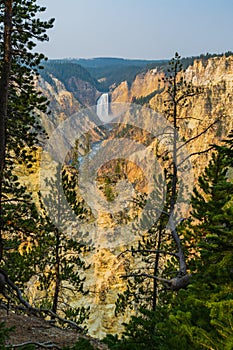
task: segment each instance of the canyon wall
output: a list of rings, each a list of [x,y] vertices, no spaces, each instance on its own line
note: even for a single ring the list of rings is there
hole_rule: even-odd
[[[184,74],[186,80],[191,82],[195,85],[203,87],[203,93],[194,97],[181,112],[180,117],[184,118],[180,124],[180,132],[184,138],[191,138],[200,133],[219,117],[219,122],[213,125],[208,131],[188,146],[190,153],[196,153],[208,148],[210,144],[218,142],[224,139],[233,126],[232,108],[233,92],[233,56],[212,58],[205,62],[199,60],[195,61],[193,66],[188,67]],[[120,333],[123,329],[122,323],[128,320],[129,314],[123,316],[115,317],[114,312],[115,303],[118,293],[124,290],[125,284],[121,277],[127,270],[128,262],[119,254],[125,249],[121,245],[112,250],[101,245],[101,241],[106,233],[114,235],[115,224],[112,217],[101,212],[90,232],[91,236],[99,235],[98,239],[100,246],[87,257],[92,267],[87,271],[86,283],[90,290],[90,294],[84,298],[80,296],[71,302],[75,305],[91,306],[90,318],[87,323],[91,336],[102,337],[107,333]],[[164,86],[160,79],[165,76],[163,72],[154,69],[136,76],[130,87],[127,82],[123,82],[111,92],[111,102],[132,102],[134,98],[146,97],[150,94],[154,95],[148,100],[147,106],[162,114],[164,113],[164,101],[166,97],[164,92],[152,94],[157,91],[162,91]],[[64,120],[82,109],[74,94],[66,90],[61,82],[54,78],[53,86],[40,79],[38,87],[51,102],[50,107],[51,115],[41,115],[42,121],[49,135]],[[193,165],[196,170],[195,175],[199,174],[209,159],[210,155],[204,154],[199,157],[193,156]],[[22,180],[30,183],[30,188],[35,192],[38,188],[38,175],[36,171],[31,175],[20,173]],[[135,175],[133,175],[134,169],[130,165],[130,179],[137,178],[137,167],[135,167]],[[40,155],[38,152],[37,161],[38,168],[40,163]],[[98,132],[95,139],[98,140]],[[149,117],[147,122],[151,123]]]
[[[233,112],[232,108],[233,94],[233,56],[227,57],[219,57],[211,58],[206,61],[200,60],[195,60],[193,65],[188,67],[184,73],[184,79],[188,82],[203,89],[202,93],[188,100],[187,106],[180,111],[179,118],[183,118],[179,123],[179,133],[186,139],[191,138],[203,131],[217,119],[220,121],[215,124],[205,133],[188,145],[189,153],[194,153],[208,149],[211,144],[221,142],[233,127]],[[164,73],[154,69],[137,76],[130,87],[126,82],[122,82],[111,94],[112,102],[133,102],[135,98],[138,99],[148,97],[146,106],[164,115],[164,102],[167,98],[167,94],[163,91],[164,85],[163,81]],[[193,156],[192,160],[195,168],[198,164],[198,176],[212,154],[210,153],[199,156]]]

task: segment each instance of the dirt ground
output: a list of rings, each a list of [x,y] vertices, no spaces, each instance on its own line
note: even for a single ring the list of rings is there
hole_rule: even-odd
[[[90,340],[95,349],[107,349],[107,347],[102,344],[97,340],[90,337],[81,335],[78,331],[71,329],[65,329],[54,326],[49,323],[42,318],[37,317],[33,316],[28,316],[20,314],[17,314],[11,311],[7,314],[6,310],[0,308],[0,322],[6,322],[6,326],[9,327],[15,326],[15,330],[11,333],[9,338],[6,343],[6,345],[14,345],[21,344],[27,342],[35,342],[49,345],[50,344],[54,344],[54,346],[49,346],[48,349],[62,349],[63,346],[71,346],[75,344],[81,336]],[[43,349],[46,347],[38,346],[37,349]]]

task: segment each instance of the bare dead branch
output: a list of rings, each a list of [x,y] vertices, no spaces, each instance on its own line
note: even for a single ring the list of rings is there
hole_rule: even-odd
[[[20,290],[9,278],[6,272],[2,269],[0,269],[0,276],[2,279],[3,284],[7,284],[10,288],[16,292],[17,296],[17,297],[20,302],[27,309],[25,309],[18,307],[18,309],[24,310],[36,315],[41,315],[45,314],[51,316],[65,324],[69,324],[72,327],[80,331],[83,331],[83,328],[81,327],[76,323],[72,321],[63,318],[52,311],[47,309],[35,308],[33,307],[24,299]],[[0,291],[4,296],[4,290],[3,288],[3,292]]]
[[[124,278],[135,277],[145,277],[155,279],[162,282],[170,284],[170,280],[163,278],[162,278],[152,275],[145,273],[139,273],[141,274],[134,273],[130,273],[130,274],[119,276],[124,279]]]
[[[47,309],[32,309],[34,310],[40,314],[44,313],[53,317],[57,319],[63,323],[65,324],[69,324],[72,327],[78,330],[83,332],[84,330],[83,328],[76,323],[74,322],[63,318],[52,311]]]
[[[27,201],[22,199],[14,198],[10,198],[12,199],[6,199],[2,200],[2,203],[14,202],[18,202],[27,203]]]
[[[177,149],[178,152],[182,147],[186,146],[186,145],[199,137],[204,134],[213,126],[218,122],[219,122],[220,118],[217,119],[201,132],[198,134],[194,136],[185,142],[180,146]]]
[[[178,249],[178,252],[176,253],[179,260],[179,271],[178,275],[181,274],[182,276],[186,275],[187,271],[187,268],[186,261],[182,246],[180,237],[179,236],[176,230],[175,226],[176,225],[171,222],[169,223],[172,225],[174,225],[174,227],[171,227],[171,232],[173,239],[175,242]]]
[[[215,146],[212,146],[207,149],[202,151],[201,151],[190,153],[186,158],[181,161],[183,162],[181,162],[176,166],[178,167],[182,164],[189,158],[192,156],[196,155],[200,155],[206,153],[207,153],[211,150],[214,149]]]
[[[143,277],[155,279],[167,285],[168,287],[166,288],[173,290],[173,291],[177,291],[186,287],[190,282],[191,274],[187,274],[183,276],[178,276],[169,280],[164,278],[163,278],[148,274],[144,273],[136,274],[130,274],[121,276],[121,278],[138,277]]]
[[[134,253],[153,253],[158,254],[169,255],[174,256],[178,258],[179,257],[177,253],[167,251],[163,250],[155,250],[151,249],[153,250],[143,249],[135,249],[135,250],[128,249],[118,255],[118,257],[122,256],[123,254],[128,253],[128,252],[133,254]]]
[[[192,117],[177,117],[177,120],[183,120],[190,119],[194,120],[203,121],[203,119]]]
[[[19,288],[7,277],[6,283],[15,291],[16,291],[17,297],[22,304],[28,309],[31,310],[33,309],[31,305],[22,297],[22,294]]]
[[[20,290],[9,278],[6,272],[2,269],[0,269],[0,283],[1,287],[0,290],[1,294],[5,296],[8,300],[9,298],[9,297],[5,295],[5,286],[8,285],[13,290],[16,292],[18,300],[28,309],[30,309],[32,308],[30,304],[22,297],[22,294]]]
[[[50,342],[46,342],[42,343],[38,342],[28,341],[19,344],[5,345],[5,348],[14,349],[16,349],[25,346],[30,345],[34,345],[44,349],[48,349],[50,348],[54,349],[61,350],[62,348],[55,344]]]

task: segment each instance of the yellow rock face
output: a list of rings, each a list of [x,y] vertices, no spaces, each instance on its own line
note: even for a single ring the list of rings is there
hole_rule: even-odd
[[[127,266],[127,260],[118,257],[107,249],[101,249],[92,255],[90,262],[91,262],[92,266],[88,273],[87,277],[90,291],[90,294],[83,301],[84,305],[91,305],[91,314],[88,323],[89,333],[95,336],[102,337],[109,333],[115,332],[120,334],[123,330],[122,323],[128,319],[129,315],[128,313],[125,315],[118,318],[114,317],[115,305],[117,298],[117,294],[124,290],[124,286],[121,277],[125,273]]]
[[[154,91],[162,88],[164,84],[160,81],[163,76],[164,78],[164,73],[158,73],[156,69],[155,69],[142,74],[137,75],[130,88],[127,82],[122,82],[119,86],[115,88],[111,94],[112,100],[112,102],[132,102],[133,97],[139,98],[139,97],[148,95]]]
[[[232,91],[233,83],[233,56],[229,57],[221,57],[211,58],[207,61],[195,60],[193,66],[189,66],[184,73],[184,77],[187,82],[192,82],[194,86],[198,86],[203,88],[203,93],[195,97],[189,101],[187,106],[180,111],[179,118],[187,118],[180,122],[180,126],[179,133],[186,139],[193,137],[203,131],[219,117],[219,122],[215,124],[205,133],[199,138],[188,144],[188,149],[191,154],[209,148],[209,144],[219,143],[229,132],[233,127],[233,111],[232,107],[233,97]],[[151,70],[146,73],[138,75],[130,87],[124,82],[119,85],[112,93],[112,102],[132,102],[133,97],[139,98],[147,96],[154,91],[163,88],[163,84],[160,80],[164,75],[156,70]],[[147,106],[162,114],[164,113],[164,101],[167,97],[164,93],[155,95],[149,102]],[[209,159],[211,152],[204,154],[200,156],[192,156],[194,166],[197,167],[196,177],[198,176]]]
[[[206,63],[195,61],[193,66],[188,67],[185,73],[185,78],[197,86],[201,86],[205,89],[202,94],[195,97],[181,112],[180,117],[187,119],[181,122],[180,132],[187,139],[200,133],[212,123],[216,117],[220,117],[220,121],[211,127],[208,131],[188,146],[191,154],[208,148],[210,144],[220,142],[227,134],[233,126],[232,108],[233,98],[233,57],[210,58]],[[91,305],[91,313],[88,325],[90,334],[97,337],[102,337],[107,333],[121,333],[123,329],[122,323],[128,321],[129,313],[123,316],[115,317],[114,312],[117,294],[125,289],[125,284],[121,277],[127,270],[129,262],[118,254],[123,251],[124,247],[113,249],[104,248],[104,233],[106,228],[109,232],[114,230],[114,221],[107,213],[99,213],[95,229],[100,234],[99,243],[103,237],[103,247],[95,251],[88,257],[91,267],[87,272],[86,279],[87,286],[90,290],[90,294],[84,298],[80,296],[77,300],[73,300],[73,304]],[[52,99],[51,107],[53,111],[51,119],[42,116],[49,133],[66,117],[72,115],[80,106],[71,93],[67,92],[64,87],[59,81],[55,80],[57,91],[46,83],[42,83],[42,89],[48,98]],[[125,81],[111,92],[111,98],[113,102],[131,102],[133,97],[147,96],[154,91],[162,88],[163,86],[160,80],[164,75],[156,70],[151,70],[144,74],[137,75],[130,88]],[[19,170],[22,181],[29,184],[30,189],[35,193],[38,189],[38,172],[29,175]],[[157,95],[150,100],[149,106],[162,114],[164,110],[163,102],[166,97],[163,92],[161,95]],[[207,162],[210,155],[204,154],[198,158],[193,156],[193,164],[196,170],[194,175],[197,177]],[[131,181],[138,177],[142,181],[142,175],[129,162],[127,172]],[[37,161],[35,167],[39,167],[40,154],[38,150]]]

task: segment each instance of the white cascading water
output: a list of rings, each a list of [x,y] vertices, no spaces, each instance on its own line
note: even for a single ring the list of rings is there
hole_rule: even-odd
[[[109,120],[109,94],[107,93],[103,93],[99,98],[97,101],[97,103],[96,112],[101,121],[106,122],[110,121]]]

